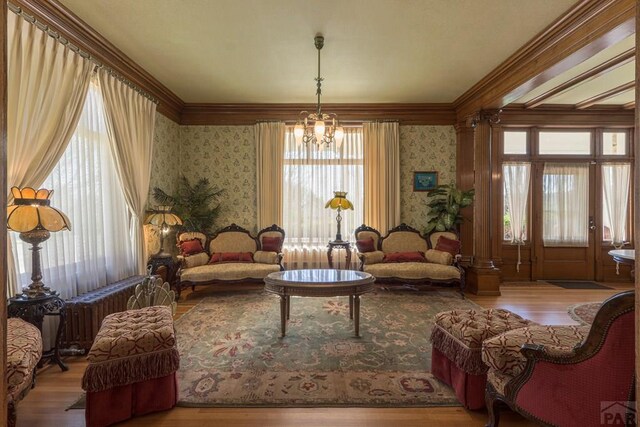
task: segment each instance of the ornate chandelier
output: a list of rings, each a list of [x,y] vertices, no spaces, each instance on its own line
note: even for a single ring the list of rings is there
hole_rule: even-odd
[[[344,138],[344,129],[339,125],[338,116],[334,113],[323,113],[321,109],[321,87],[323,79],[320,74],[320,52],[324,44],[324,37],[321,35],[316,35],[314,39],[316,48],[318,52],[318,75],[315,79],[317,83],[317,107],[315,112],[302,111],[298,120],[294,128],[294,136],[297,144],[305,143],[306,144],[312,143],[317,145],[321,151],[330,144],[335,142],[337,147],[340,147]]]

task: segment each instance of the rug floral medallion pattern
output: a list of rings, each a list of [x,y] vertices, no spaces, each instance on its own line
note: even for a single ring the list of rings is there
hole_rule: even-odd
[[[181,358],[178,376],[180,406],[204,407],[223,406],[371,406],[387,407],[459,405],[451,389],[430,375],[431,349],[429,341],[434,315],[441,311],[457,308],[479,308],[475,303],[461,299],[454,291],[408,292],[379,291],[361,297],[361,338],[353,337],[353,321],[349,319],[348,297],[292,299],[286,338],[280,338],[279,298],[260,292],[227,294],[206,298],[176,321],[177,342]]]

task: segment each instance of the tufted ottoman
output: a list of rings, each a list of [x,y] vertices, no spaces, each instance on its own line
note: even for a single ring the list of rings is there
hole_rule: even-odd
[[[16,405],[28,392],[31,388],[34,380],[34,375],[35,369],[42,355],[42,349],[43,345],[40,331],[33,325],[19,318],[7,318],[7,360],[6,364],[8,419],[7,426],[14,426],[16,421]]]
[[[87,426],[91,427],[108,425],[140,415],[173,408],[177,401],[177,386],[175,373],[179,366],[179,357],[177,349],[171,309],[166,306],[155,306],[111,314],[105,318],[88,355],[89,364],[82,379],[82,388],[87,391],[85,417]]]
[[[484,340],[514,329],[525,327],[534,323],[509,311],[501,309],[482,309],[478,310],[455,310],[438,313],[435,317],[435,325],[431,334],[432,350],[432,374],[453,388],[459,401],[468,409],[482,409],[485,405],[484,393],[487,379],[487,367],[482,360],[482,344]]]

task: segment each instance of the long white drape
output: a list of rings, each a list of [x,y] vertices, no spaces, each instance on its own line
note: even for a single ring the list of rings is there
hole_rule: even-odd
[[[343,240],[354,242],[353,235],[356,227],[363,222],[363,145],[362,128],[346,128],[344,141],[340,150],[333,144],[322,152],[313,144],[297,146],[293,135],[292,128],[288,127],[285,140],[283,179],[283,226],[286,232],[284,251],[285,268],[319,268],[327,265],[327,243],[336,237],[336,210],[325,209],[325,205],[333,196],[335,191],[347,191],[347,198],[354,204],[354,210],[342,211],[342,230]],[[339,258],[336,251],[334,258]]]
[[[257,219],[259,229],[275,224],[282,225],[282,176],[284,155],[285,129],[284,123],[278,122],[269,122],[255,124],[257,175]]]
[[[400,183],[399,126],[398,122],[386,122],[382,123],[363,123],[364,165],[364,223],[379,230],[384,235],[387,231],[400,224]]]
[[[69,49],[30,22],[11,12],[7,14],[8,58],[7,141],[7,182],[9,186],[23,186],[39,187],[50,173],[64,152],[80,118],[92,71],[92,63]],[[20,290],[21,286],[16,280],[12,248],[8,247],[8,290],[10,295]]]
[[[543,241],[545,246],[569,246],[584,247],[588,246],[589,232],[589,163],[545,163],[543,177]]]
[[[112,75],[106,69],[100,69],[98,74],[104,102],[107,130],[109,136],[111,151],[127,204],[132,214],[129,228],[139,273],[145,273],[146,255],[146,243],[143,233],[143,223],[149,187],[153,144],[153,137],[155,121],[156,104],[122,82]]]
[[[631,166],[627,163],[608,163],[602,165],[603,199],[603,214],[604,224],[609,227],[610,237],[612,245],[619,248],[623,246],[626,238],[626,231],[629,197]]]
[[[509,215],[509,233],[511,237],[511,243],[518,244],[518,258],[516,268],[518,272],[521,263],[520,246],[525,243],[527,229],[526,224],[529,195],[530,172],[531,164],[526,162],[505,162],[503,165],[503,174],[505,207]]]

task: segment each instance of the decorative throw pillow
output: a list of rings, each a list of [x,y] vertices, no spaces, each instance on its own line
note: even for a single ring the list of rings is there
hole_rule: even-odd
[[[356,246],[359,252],[364,253],[370,252],[374,252],[376,250],[375,248],[374,241],[373,237],[369,237],[368,239],[357,240],[356,242]]]
[[[444,265],[451,265],[453,262],[453,256],[449,252],[436,250],[437,249],[430,249],[425,253],[425,257],[427,262],[439,264]]]
[[[227,253],[216,253],[212,254],[209,264],[219,263],[240,262],[254,262],[253,258],[253,254],[250,252],[241,252],[237,253],[233,252]]]
[[[386,254],[383,260],[384,263],[414,262],[426,262],[425,258],[424,253],[420,252],[397,252],[391,253]]]
[[[180,246],[181,253],[183,256],[187,256],[199,253],[204,251],[201,241],[198,239],[193,239],[189,240],[181,241]]]
[[[202,252],[189,256],[184,257],[184,268],[190,268],[207,264],[209,260],[209,255],[205,252]]]
[[[435,249],[438,250],[448,252],[453,256],[459,254],[461,249],[461,241],[457,240],[450,239],[444,236],[440,236],[437,241]]]
[[[265,236],[263,237],[262,238],[262,251],[269,252],[280,252],[281,242],[281,238],[279,237],[271,237]]]
[[[277,264],[278,262],[278,255],[276,252],[270,251],[269,252],[265,251],[256,251],[254,254],[254,262],[258,263],[269,264]]]

